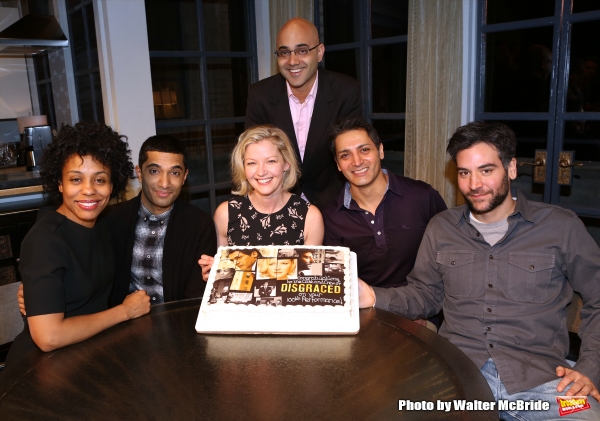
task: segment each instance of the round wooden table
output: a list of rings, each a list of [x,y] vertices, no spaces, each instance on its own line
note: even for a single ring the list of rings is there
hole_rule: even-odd
[[[32,352],[0,374],[0,420],[45,420],[106,420],[110,419],[171,420],[396,420],[498,420],[497,411],[398,411],[400,399],[419,403],[458,400],[492,402],[493,397],[486,382],[475,365],[451,343],[425,328],[388,312],[372,309],[361,310],[361,330],[356,336],[214,335],[197,334],[194,329],[200,301],[196,299],[154,306],[150,315],[118,325],[84,342],[49,353]]]

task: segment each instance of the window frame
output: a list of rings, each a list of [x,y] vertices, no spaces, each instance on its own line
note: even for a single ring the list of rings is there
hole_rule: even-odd
[[[94,53],[90,41],[90,34],[94,33],[94,39],[96,36],[96,27],[90,28],[88,25],[89,19],[83,18],[83,28],[85,36],[86,58],[87,66],[83,69],[76,69],[77,63],[74,44],[71,42],[71,58],[73,66],[73,78],[75,83],[75,87],[77,102],[77,110],[80,121],[84,121],[81,105],[81,96],[78,81],[80,77],[88,76],[89,82],[89,90],[93,117],[93,121],[105,123],[104,109],[99,109],[98,104],[102,104],[102,89],[101,82],[97,83],[94,82],[94,75],[100,82],[100,64],[93,66],[91,57]],[[80,11],[86,14],[91,12],[95,22],[94,10],[93,6],[94,0],[82,0],[76,6],[70,7],[68,0],[65,0],[70,41],[74,39],[72,25],[72,15]]]
[[[202,87],[202,99],[204,118],[198,119],[155,120],[155,126],[157,130],[181,127],[204,127],[204,144],[206,151],[208,182],[200,185],[190,186],[186,183],[181,194],[189,196],[199,193],[209,193],[209,202],[211,214],[215,212],[218,205],[216,195],[217,191],[231,188],[231,181],[215,182],[215,174],[212,135],[212,127],[216,125],[245,123],[245,116],[220,118],[210,118],[207,59],[214,58],[244,58],[249,59],[250,64],[249,68],[250,84],[258,82],[258,52],[256,36],[255,0],[245,0],[247,13],[245,25],[247,33],[248,51],[207,51],[203,26],[204,19],[203,15],[202,0],[195,0],[197,14],[199,50],[195,51],[163,51],[149,50],[149,59],[160,58],[188,58],[198,59],[200,64],[200,83]]]
[[[579,120],[596,121],[600,120],[600,112],[566,112],[566,103],[570,65],[571,24],[596,20],[600,20],[600,10],[572,14],[572,0],[555,0],[555,8],[553,16],[510,22],[487,24],[485,15],[487,0],[479,0],[477,6],[477,23],[476,68],[480,70],[475,82],[475,121],[546,121],[548,126],[547,144],[546,175],[546,185],[544,189],[543,202],[557,205],[572,210],[580,216],[596,218],[600,217],[600,209],[569,205],[560,203],[560,188],[552,181],[558,178],[558,155],[563,147],[565,122]],[[488,34],[513,30],[536,28],[545,26],[553,26],[552,59],[549,112],[484,112],[486,64],[486,38]]]
[[[394,44],[404,43],[408,43],[408,35],[397,36],[373,39],[370,32],[371,24],[371,1],[365,0],[358,0],[359,7],[358,16],[359,40],[351,43],[337,44],[326,44],[326,53],[323,61],[326,65],[327,56],[327,52],[333,52],[356,49],[359,50],[359,79],[363,101],[364,116],[371,124],[373,120],[406,120],[406,113],[373,113],[373,106],[372,81],[372,47]],[[314,22],[318,29],[321,39],[324,38],[322,17],[321,13],[323,0],[314,0]]]

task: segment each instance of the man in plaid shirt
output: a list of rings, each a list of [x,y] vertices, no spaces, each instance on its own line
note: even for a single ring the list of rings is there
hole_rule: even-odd
[[[178,199],[188,174],[186,147],[175,137],[163,135],[158,135],[149,138],[141,147],[139,155],[139,164],[136,168],[136,175],[143,188],[137,197],[119,205],[111,206],[105,221],[110,229],[115,256],[116,272],[111,304],[116,305],[129,293],[136,290],[145,290],[151,298],[152,304],[202,296],[205,285],[197,261],[201,254],[215,255],[216,251],[216,238],[214,224],[211,217],[197,208]]]

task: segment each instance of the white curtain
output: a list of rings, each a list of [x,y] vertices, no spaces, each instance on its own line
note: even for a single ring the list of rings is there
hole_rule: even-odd
[[[447,142],[461,121],[462,51],[462,0],[433,1],[429,0],[410,0],[409,7],[408,52],[405,157],[405,175],[412,178],[426,181],[439,191],[449,207],[455,206],[457,201],[456,174],[455,166],[447,156],[445,150]]]

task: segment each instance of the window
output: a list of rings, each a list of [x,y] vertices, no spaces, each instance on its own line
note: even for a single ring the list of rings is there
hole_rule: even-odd
[[[93,0],[67,0],[67,11],[69,26],[69,37],[72,55],[79,119],[81,121],[91,121],[104,122],[104,115],[99,66],[94,16],[93,5]]]
[[[408,8],[408,0],[315,0],[315,21],[326,49],[323,63],[325,68],[352,76],[361,82],[365,116],[377,130],[384,144],[385,154],[384,165],[394,173],[403,174],[404,168],[405,111],[406,99]]]
[[[217,205],[230,197],[231,183],[229,164],[229,155],[244,127],[246,101],[249,84],[257,80],[256,48],[254,24],[254,2],[250,0],[179,0],[175,1],[145,0],[155,117],[157,134],[170,134],[182,140],[188,149],[190,173],[183,193],[190,202],[210,214],[214,213]]]
[[[45,52],[33,56],[33,61],[34,65],[37,89],[38,89],[38,97],[41,115],[47,115],[48,123],[52,128],[57,128],[57,124],[56,120],[51,77],[48,54],[49,53]]]
[[[600,2],[587,0],[548,0],[536,2],[524,2],[516,0],[488,0],[479,2],[479,47],[478,55],[480,74],[477,84],[476,120],[502,121],[514,130],[518,141],[517,154],[519,175],[514,183],[529,199],[555,204],[571,209],[581,216],[595,239],[600,243],[600,151],[600,47],[597,41],[600,37]],[[535,163],[538,153],[546,153],[545,167]]]

